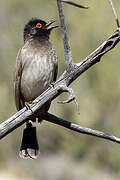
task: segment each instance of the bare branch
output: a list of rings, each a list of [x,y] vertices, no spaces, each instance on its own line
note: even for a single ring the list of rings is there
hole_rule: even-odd
[[[87,6],[83,6],[74,2],[66,0],[62,0],[62,2],[69,4],[76,7],[81,8],[88,9],[88,7]]]
[[[113,136],[110,135],[100,131],[94,130],[89,128],[83,127],[74,123],[70,122],[60,118],[49,113],[46,113],[42,115],[42,119],[43,118],[46,120],[55,124],[57,124],[71,130],[78,132],[82,134],[90,135],[105,139],[115,142],[120,144],[120,138]]]
[[[83,134],[90,135],[105,139],[118,143],[120,143],[120,138],[106,134],[106,133],[99,131],[84,127],[81,126],[71,122],[64,120],[53,115],[49,113],[44,113],[46,114],[41,114],[41,117],[45,120],[64,127],[80,133]],[[6,135],[15,129],[23,124],[32,114],[31,115],[31,110],[28,110],[25,108],[18,112],[6,121],[0,124],[0,139],[1,139]]]
[[[120,23],[115,9],[113,4],[112,0],[109,0],[111,7],[113,11],[113,15],[114,14],[117,25],[118,29],[120,27]]]
[[[62,34],[64,45],[64,53],[66,62],[66,66],[67,70],[71,69],[69,68],[72,67],[73,64],[72,59],[72,55],[71,51],[70,44],[68,36],[66,24],[64,15],[62,7],[62,3],[61,0],[57,0],[57,2],[59,14],[60,21]]]
[[[54,99],[60,94],[63,92],[63,86],[65,86],[65,87],[71,84],[78,76],[84,72],[89,68],[99,61],[101,57],[117,45],[117,44],[120,40],[120,33],[117,29],[108,39],[92,53],[81,62],[76,65],[71,71],[67,72],[65,71],[61,76],[55,83],[54,86],[52,86],[49,88],[33,101],[33,103],[29,104],[30,108],[27,109],[26,107],[21,110],[7,120],[0,124],[0,139],[2,138],[11,132],[15,129],[20,126],[25,122],[31,117],[33,113],[32,112],[36,113],[39,110],[48,102],[53,100]]]
[[[0,139],[1,139],[5,136],[11,132],[15,129],[17,128],[26,122],[28,117],[30,117],[32,114],[31,110],[29,110],[25,108],[24,108],[18,112],[11,117],[7,120],[0,124]]]

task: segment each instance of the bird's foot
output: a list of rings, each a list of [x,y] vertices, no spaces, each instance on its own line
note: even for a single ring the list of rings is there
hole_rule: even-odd
[[[25,102],[25,106],[27,110],[31,110],[32,113],[34,113],[30,106],[31,103],[32,105],[32,102],[27,103],[29,102]]]

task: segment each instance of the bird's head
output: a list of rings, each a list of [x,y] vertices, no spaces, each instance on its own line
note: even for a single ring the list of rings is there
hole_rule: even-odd
[[[49,37],[51,30],[57,27],[59,26],[51,26],[52,23],[56,21],[52,21],[48,22],[48,23],[40,19],[34,18],[33,18],[25,25],[24,30],[24,41],[25,41],[31,37],[35,37],[49,39]]]

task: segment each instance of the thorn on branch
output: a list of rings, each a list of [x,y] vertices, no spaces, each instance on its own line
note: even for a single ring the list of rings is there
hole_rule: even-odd
[[[66,0],[60,0],[64,3],[66,3],[73,6],[80,8],[88,9],[88,7],[87,6],[83,6],[74,2]]]

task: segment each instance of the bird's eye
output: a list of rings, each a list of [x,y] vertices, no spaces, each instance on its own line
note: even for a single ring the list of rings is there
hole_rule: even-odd
[[[42,24],[38,23],[36,24],[36,28],[41,28],[42,26]]]

